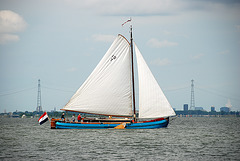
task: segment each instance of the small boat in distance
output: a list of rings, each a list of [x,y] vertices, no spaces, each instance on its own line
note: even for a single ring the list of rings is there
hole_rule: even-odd
[[[80,122],[68,122],[57,119],[51,119],[51,128],[56,129],[114,129],[150,129],[167,127],[169,122],[169,117],[176,115],[170,104],[161,89],[146,63],[135,43],[133,45],[132,30],[132,25],[130,28],[130,42],[123,36],[119,34],[94,70],[69,101],[61,110],[68,111],[109,116],[109,118],[85,118]],[[137,119],[136,115],[135,98],[134,76],[133,53],[133,46],[135,49],[137,63],[139,87],[139,115]]]

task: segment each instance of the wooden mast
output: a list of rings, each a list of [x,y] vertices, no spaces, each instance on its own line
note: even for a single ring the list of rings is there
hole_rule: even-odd
[[[133,110],[134,116],[133,114],[134,120],[135,122],[136,120],[136,115],[135,100],[135,93],[134,78],[134,71],[133,56],[133,45],[132,30],[132,24],[130,27],[130,39],[131,43],[130,41],[131,51],[131,56],[132,64],[131,62],[132,66],[132,84],[133,98]]]

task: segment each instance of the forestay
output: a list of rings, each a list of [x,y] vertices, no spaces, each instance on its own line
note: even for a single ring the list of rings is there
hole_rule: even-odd
[[[131,67],[130,58],[130,46],[127,40],[123,36],[119,35],[118,36],[113,43],[102,59],[88,78],[77,91],[63,109],[63,110],[74,111],[89,113],[108,115],[124,116],[128,116],[132,115],[132,102],[131,79],[131,75],[130,71]]]
[[[135,43],[135,50],[137,62],[138,71],[139,83],[139,118],[155,118],[172,116],[176,115],[170,104],[161,89],[151,72],[141,54]]]

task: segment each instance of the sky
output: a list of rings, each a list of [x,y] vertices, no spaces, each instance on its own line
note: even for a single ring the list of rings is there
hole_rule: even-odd
[[[240,1],[236,0],[132,0],[32,0],[0,0],[0,112],[27,111],[35,111],[37,106],[38,79],[41,79],[41,97],[43,110],[50,111],[55,108],[58,110],[62,108],[90,74],[106,52],[118,34],[122,34],[129,40],[129,23],[120,25],[131,17],[133,29],[133,38],[159,84],[174,109],[183,110],[183,104],[190,104],[191,96],[191,80],[194,79],[194,98],[196,107],[203,107],[208,112],[213,105],[218,112],[220,107],[229,106],[232,111],[240,111]]]

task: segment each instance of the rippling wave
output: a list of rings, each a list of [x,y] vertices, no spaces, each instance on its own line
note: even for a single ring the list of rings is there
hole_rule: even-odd
[[[177,118],[170,123],[168,128],[145,130],[92,130],[66,130],[50,129],[49,121],[40,126],[36,119],[24,118],[26,119],[16,118],[0,118],[0,160],[240,160],[240,118]]]

